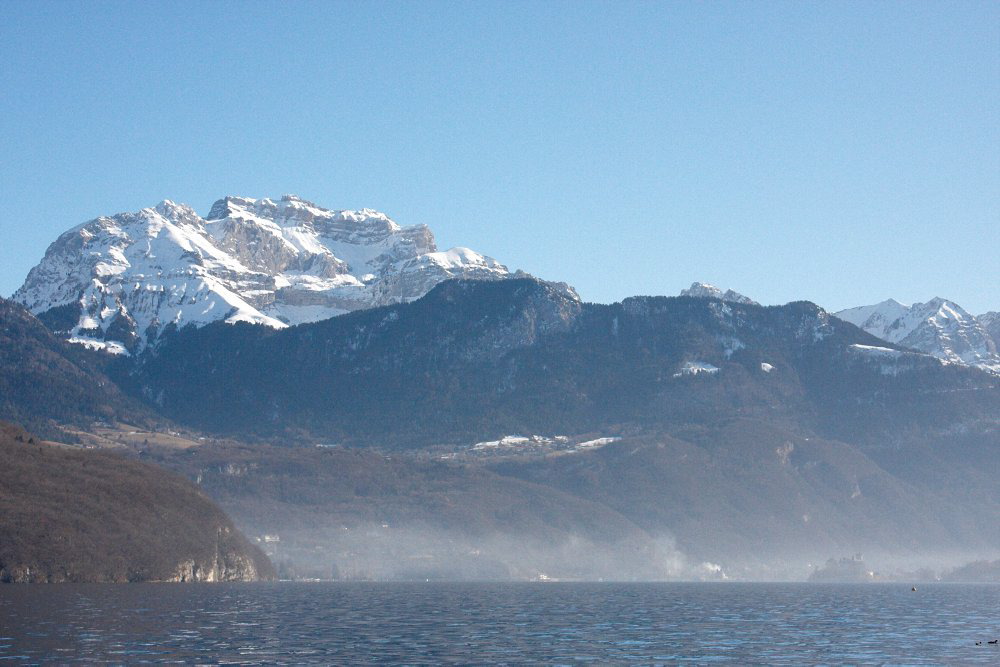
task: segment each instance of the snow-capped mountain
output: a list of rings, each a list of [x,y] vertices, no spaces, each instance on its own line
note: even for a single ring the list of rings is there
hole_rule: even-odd
[[[753,305],[760,305],[752,299],[730,289],[724,291],[717,287],[708,283],[694,282],[690,287],[681,291],[680,296],[708,298],[716,298],[725,301]]]
[[[200,325],[219,320],[253,322],[277,328],[324,319],[353,310],[415,300],[441,281],[455,277],[492,279],[508,277],[508,269],[497,261],[464,247],[439,252],[430,229],[424,225],[401,227],[383,213],[372,210],[328,210],[289,194],[279,200],[227,197],[216,202],[204,219],[188,206],[165,201],[154,207],[95,219],[63,233],[50,247],[13,297],[73,341],[118,352],[139,350],[173,326]]]
[[[1000,356],[993,331],[997,328],[997,313],[988,313],[980,318],[975,317],[953,302],[942,298],[935,298],[927,302],[907,306],[892,299],[876,304],[848,309],[835,313],[836,317],[849,322],[884,340],[930,354],[947,362],[965,364],[1000,373]]]

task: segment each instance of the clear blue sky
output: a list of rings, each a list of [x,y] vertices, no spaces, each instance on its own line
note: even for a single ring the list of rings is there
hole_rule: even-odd
[[[189,203],[203,214],[222,195],[273,196],[292,192],[331,208],[377,207],[404,224],[429,223],[441,246],[465,245],[546,278],[569,281],[590,301],[609,301],[635,294],[673,294],[696,279],[734,288],[768,304],[806,298],[834,309],[895,297],[903,302],[948,296],[976,313],[1000,307],[1000,2],[594,3],[590,2],[102,3],[4,1],[0,41],[0,294],[9,295],[59,232],[93,217],[152,205],[165,198]]]

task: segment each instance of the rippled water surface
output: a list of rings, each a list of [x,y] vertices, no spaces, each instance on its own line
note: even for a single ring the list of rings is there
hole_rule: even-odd
[[[272,584],[8,585],[0,587],[0,661],[62,663],[76,661],[286,663],[473,663],[546,664],[607,663],[928,664],[1000,663],[1000,646],[986,644],[1000,635],[1000,586],[927,585],[914,592],[902,585],[714,584],[380,584],[276,583]]]

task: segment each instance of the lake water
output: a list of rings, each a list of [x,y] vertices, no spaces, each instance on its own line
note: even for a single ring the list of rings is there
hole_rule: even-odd
[[[985,643],[1000,636],[1000,585],[925,585],[911,593],[909,585],[729,584],[440,584],[263,583],[259,584],[0,585],[0,662],[72,662],[76,661],[286,663],[465,663],[566,664],[592,663],[941,664],[1000,663],[1000,646]]]

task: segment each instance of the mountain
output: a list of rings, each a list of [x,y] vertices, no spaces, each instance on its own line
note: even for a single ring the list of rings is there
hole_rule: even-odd
[[[996,377],[884,342],[806,302],[772,308],[693,297],[639,297],[608,305],[582,303],[544,283],[526,278],[500,281],[447,281],[417,301],[352,313],[328,320],[282,330],[244,325],[214,325],[181,331],[114,374],[122,386],[180,423],[228,435],[288,437],[295,433],[324,440],[407,446],[492,440],[507,434],[585,433],[709,421],[736,416],[756,416],[822,430],[828,435],[875,438],[924,425],[929,429],[953,428],[1000,413]]]
[[[5,462],[0,468],[0,582],[235,581],[249,581],[274,577],[274,570],[264,554],[244,538],[225,515],[191,483],[160,468],[125,459],[107,452],[89,451],[36,442],[33,436],[17,427],[0,422],[0,454]]]
[[[149,425],[164,421],[141,402],[126,396],[102,371],[102,359],[82,348],[68,344],[55,336],[34,316],[19,304],[0,298],[0,419],[21,424],[46,437],[66,439],[65,427],[87,429],[96,421],[106,422],[127,421],[133,424]]]
[[[694,282],[690,287],[681,291],[679,296],[710,298],[714,298],[729,302],[758,305],[754,300],[730,289],[724,291],[717,287],[708,283]]]
[[[92,220],[63,233],[50,247],[13,298],[71,341],[121,354],[139,351],[168,331],[191,324],[197,326],[217,321],[256,323],[275,328],[325,319],[345,312],[419,298],[438,282],[454,277],[485,279],[507,277],[507,268],[495,260],[463,247],[439,252],[428,226],[401,227],[383,213],[367,209],[355,211],[325,209],[289,194],[278,201],[229,196],[216,202],[205,219],[187,206],[165,201],[154,207]]]
[[[953,302],[942,298],[935,298],[927,302],[906,306],[892,299],[874,305],[852,308],[835,313],[836,317],[849,322],[886,341],[929,354],[948,362],[974,366],[1000,374],[1000,362],[995,331],[997,327],[995,314],[985,314],[982,322]]]

